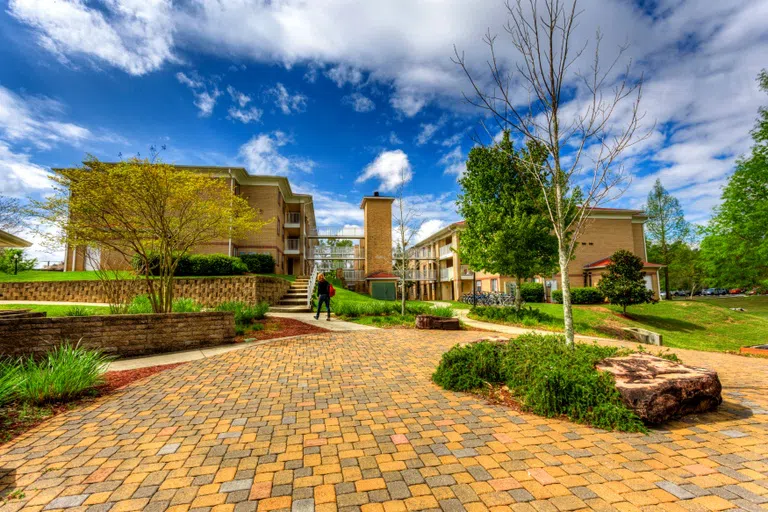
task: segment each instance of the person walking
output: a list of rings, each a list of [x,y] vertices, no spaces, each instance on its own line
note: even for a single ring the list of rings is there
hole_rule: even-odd
[[[318,305],[317,313],[314,319],[319,320],[322,305],[325,303],[327,310],[327,321],[331,321],[330,314],[331,314],[330,307],[330,283],[325,278],[324,274],[320,273],[317,278],[317,283]]]

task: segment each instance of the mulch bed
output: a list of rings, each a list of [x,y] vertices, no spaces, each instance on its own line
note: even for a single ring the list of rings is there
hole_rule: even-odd
[[[93,389],[91,393],[72,402],[41,405],[31,405],[12,404],[0,411],[0,446],[42,423],[50,418],[67,411],[88,405],[93,402],[96,398],[108,395],[134,382],[163,371],[177,367],[186,363],[174,363],[176,364],[161,365],[131,370],[117,371],[110,371],[105,373],[105,384]]]
[[[236,342],[242,342],[247,339],[251,341],[259,341],[292,336],[324,333],[329,332],[329,330],[308,324],[294,319],[279,317],[269,317],[257,322],[265,327],[261,330],[257,330],[247,331],[244,335],[236,337]]]

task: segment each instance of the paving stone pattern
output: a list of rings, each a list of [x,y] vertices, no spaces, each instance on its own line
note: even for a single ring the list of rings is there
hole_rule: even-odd
[[[477,338],[477,332],[420,332],[408,330],[382,330],[316,335],[275,342],[198,361],[155,375],[86,408],[62,414],[0,449],[1,493],[18,492],[0,510],[172,511],[340,511],[391,512],[417,510],[470,511],[499,510],[543,511],[594,510],[768,510],[768,360],[676,350],[686,363],[717,368],[725,388],[725,402],[720,411],[665,425],[648,435],[607,432],[559,420],[518,413],[469,395],[444,391],[430,383],[430,375],[443,352],[457,342]]]

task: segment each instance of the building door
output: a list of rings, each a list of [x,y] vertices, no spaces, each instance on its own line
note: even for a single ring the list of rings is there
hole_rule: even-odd
[[[287,272],[289,275],[293,275],[294,273],[294,261],[293,259],[289,259],[287,262],[287,266],[288,268]]]
[[[652,276],[648,275],[645,275],[644,278],[646,288],[651,291],[655,293],[653,286]]]
[[[85,256],[86,254],[84,267],[86,271],[100,270],[100,258],[101,260],[100,248],[86,247]]]

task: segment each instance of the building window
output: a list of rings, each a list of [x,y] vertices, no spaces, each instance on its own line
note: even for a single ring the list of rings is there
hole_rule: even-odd
[[[497,292],[498,290],[498,279],[491,279],[491,291],[493,292]]]

